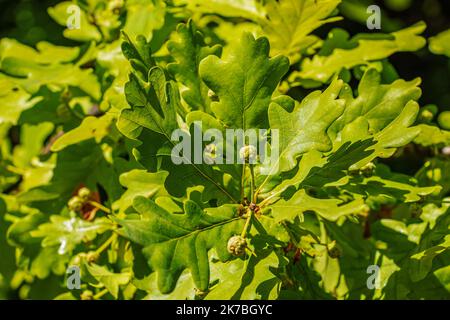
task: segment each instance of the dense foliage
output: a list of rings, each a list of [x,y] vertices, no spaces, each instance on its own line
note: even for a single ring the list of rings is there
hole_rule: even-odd
[[[326,0],[112,0],[76,0],[61,2],[47,9],[50,16],[63,27],[70,18],[67,8],[76,3],[81,9],[81,28],[63,29],[68,46],[41,41],[34,47],[5,36],[0,43],[0,298],[69,299],[450,299],[450,115],[446,105],[421,105],[421,78],[401,79],[391,56],[403,52],[446,60],[445,74],[450,73],[450,29],[425,39],[426,23],[420,22],[384,33],[378,30],[357,34],[332,26],[354,16],[356,1]],[[275,129],[279,131],[280,151],[273,168],[258,164],[174,164],[171,158],[172,132],[178,128],[192,134],[199,120],[206,129],[267,129],[269,142]],[[81,269],[81,289],[67,289],[68,267],[77,266]],[[368,285],[370,266],[379,266],[379,282],[374,288]],[[449,97],[436,97],[438,103]]]

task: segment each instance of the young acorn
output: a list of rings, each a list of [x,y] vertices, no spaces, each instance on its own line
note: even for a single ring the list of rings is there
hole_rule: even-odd
[[[68,206],[71,211],[76,211],[76,212],[80,211],[83,207],[84,203],[84,200],[78,196],[75,196],[71,198],[68,203]]]
[[[255,146],[251,145],[247,145],[243,147],[242,147],[239,152],[240,158],[241,159],[245,161],[245,163],[248,163],[253,164],[256,162],[257,158],[257,150]]]
[[[237,235],[232,237],[228,240],[227,246],[228,252],[236,256],[240,256],[244,254],[247,247],[247,243],[246,239],[241,236]]]
[[[92,291],[88,290],[84,290],[80,296],[81,300],[92,300],[94,299],[94,295]]]
[[[87,201],[88,201],[91,195],[91,191],[88,188],[84,187],[82,188],[78,191],[78,195],[82,200]]]

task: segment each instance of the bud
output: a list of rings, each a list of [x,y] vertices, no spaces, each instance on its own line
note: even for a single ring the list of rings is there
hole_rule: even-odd
[[[410,207],[411,216],[415,218],[419,217],[422,214],[423,210],[419,203],[412,203]]]
[[[349,169],[348,172],[349,175],[355,177],[359,176],[360,174],[360,170],[358,169]]]
[[[360,169],[361,174],[362,174],[366,177],[370,177],[372,176],[374,171],[376,167],[374,163],[370,162],[361,168]]]
[[[219,101],[218,96],[211,90],[209,90],[208,93],[208,97],[209,97],[211,101]]]
[[[244,254],[245,250],[247,246],[247,242],[246,239],[240,236],[234,236],[229,239],[227,246],[228,252],[236,256],[240,256],[240,255]]]
[[[337,258],[341,256],[342,255],[342,251],[340,247],[334,239],[332,242],[331,242],[327,245],[327,249],[328,253],[331,258]]]
[[[425,109],[426,110],[422,110],[420,114],[420,120],[422,120],[424,122],[430,122],[432,121],[434,117],[433,113],[429,110]]]
[[[240,203],[238,210],[238,215],[240,216],[244,216],[242,215],[246,214],[247,210],[245,206],[241,204]]]
[[[86,258],[87,262],[91,263],[96,261],[97,259],[98,261],[99,255],[99,254],[94,251],[91,251],[86,254]]]
[[[202,291],[196,288],[195,289],[195,296],[199,298],[204,298],[208,292],[209,291]]]

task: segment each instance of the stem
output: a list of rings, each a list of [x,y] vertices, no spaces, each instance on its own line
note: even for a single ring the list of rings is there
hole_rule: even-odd
[[[246,247],[245,250],[249,251],[251,255],[254,255],[252,256],[257,257],[256,253],[251,249],[248,247]]]
[[[241,194],[240,198],[241,198],[240,200],[242,201],[244,197],[244,187],[245,173],[245,169],[246,167],[244,163],[242,166],[241,183]]]
[[[256,199],[257,195],[254,193],[255,187],[255,181],[254,168],[253,164],[249,164],[250,171],[251,175],[251,192],[250,194],[252,198],[252,202],[255,203],[256,203]]]
[[[89,204],[103,211],[108,214],[111,214],[111,210],[106,207],[95,201],[88,201],[88,205]]]
[[[263,208],[266,204],[267,203],[271,200],[276,196],[279,194],[276,193],[272,195],[265,199],[259,204],[260,208]],[[255,196],[257,196],[256,194]]]
[[[113,242],[117,239],[117,234],[113,232],[113,233],[110,238],[103,243],[95,252],[98,256],[99,255],[109,247],[112,243]]]
[[[250,225],[251,217],[252,219],[253,211],[249,209],[248,210],[248,216],[246,222],[244,226],[244,228],[241,234],[241,237],[244,238],[246,237],[247,232]]]
[[[270,176],[266,177],[264,181],[262,183],[257,189],[255,193],[255,198],[257,198],[257,197],[260,192],[262,188],[267,182],[269,178],[269,177]]]
[[[84,118],[85,117],[79,114],[74,110],[70,107],[68,101],[67,101],[63,103],[64,107],[68,110],[70,114],[74,116],[76,118],[80,120],[83,120]]]
[[[93,297],[94,300],[97,300],[104,296],[104,295],[108,293],[108,290],[106,289],[104,289],[95,295]]]

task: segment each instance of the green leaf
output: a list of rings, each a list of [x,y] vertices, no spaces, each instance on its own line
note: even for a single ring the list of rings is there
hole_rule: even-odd
[[[421,124],[417,126],[420,130],[420,134],[414,139],[414,143],[419,144],[426,147],[436,145],[450,145],[450,131],[442,130],[438,127],[424,124]]]
[[[94,138],[97,143],[101,142],[102,139],[107,136],[110,132],[110,128],[113,122],[114,118],[111,114],[106,114],[98,118],[94,117],[88,117],[84,118],[80,125],[76,128],[64,134],[55,141],[50,149],[54,152],[57,152],[62,150],[68,146],[76,144],[82,141],[88,140]]]
[[[212,265],[213,279],[218,281],[204,299],[209,300],[274,300],[278,298],[282,280],[278,278],[275,271],[286,264],[285,258],[275,252],[270,247],[265,250],[258,250],[258,257],[251,256],[246,260],[238,259],[224,263],[219,261]]]
[[[302,51],[316,43],[320,39],[310,33],[325,24],[339,20],[341,18],[328,18],[333,12],[342,0],[283,0],[277,1],[273,0],[269,0],[264,7],[268,18],[261,22],[263,33],[269,38],[271,45],[271,55],[274,56],[281,54],[287,56],[290,60],[291,64],[298,62],[302,54]]]
[[[112,224],[107,219],[98,219],[94,222],[85,221],[75,217],[69,218],[56,215],[50,216],[50,222],[42,224],[35,230],[31,232],[31,237],[42,238],[42,247],[57,247],[58,254],[63,255],[72,252],[79,243],[90,241],[96,238],[96,236],[112,228]]]
[[[430,247],[424,250],[414,254],[411,257],[411,259],[416,260],[415,263],[412,263],[411,272],[411,276],[413,281],[418,281],[424,278],[428,273],[431,270],[434,258],[450,248],[450,234],[444,237],[442,242],[435,246]]]
[[[441,268],[433,272],[436,277],[442,285],[443,286],[444,286],[446,290],[450,293],[450,266],[446,266],[446,267]]]
[[[363,199],[358,199],[346,204],[342,200],[334,199],[320,199],[309,196],[304,189],[301,189],[288,200],[283,199],[271,206],[272,214],[276,221],[287,220],[293,220],[298,216],[307,211],[313,211],[325,219],[332,221],[335,221],[344,216],[358,214],[364,209],[364,203]]]
[[[78,87],[95,99],[100,99],[100,86],[92,69],[82,68],[78,64],[70,63],[77,58],[78,53],[78,49],[59,47],[55,47],[47,43],[41,43],[37,45],[38,51],[26,47],[14,40],[6,39],[2,39],[0,45],[0,71],[4,72],[13,83],[22,87],[30,93],[36,93],[42,86],[46,85],[58,88],[64,88],[69,86]],[[33,59],[24,59],[23,52],[29,52]]]
[[[164,182],[167,178],[168,172],[162,171],[154,173],[150,173],[144,170],[135,169],[124,173],[119,178],[120,184],[127,189],[120,199],[113,204],[113,209],[119,209],[119,211],[123,211],[132,205],[134,198],[138,196],[151,197],[155,197],[167,195],[167,193],[164,188]]]
[[[429,186],[433,186],[439,184],[442,188],[441,194],[443,195],[447,194],[450,189],[450,162],[446,159],[441,159],[437,157],[426,162],[422,168],[417,172],[416,176],[418,180],[421,184]]]
[[[166,13],[166,5],[164,1],[160,0],[147,1],[145,0],[131,0],[126,3],[128,16],[123,30],[133,38],[139,35],[143,35],[147,40],[151,40],[155,31],[163,27],[164,25]]]
[[[167,294],[163,294],[159,291],[157,283],[157,274],[153,273],[141,280],[136,278],[133,283],[139,290],[144,290],[148,293],[144,300],[194,300],[195,296],[195,287],[193,283],[192,278],[188,270],[185,270],[180,276],[177,282],[176,288],[172,292]]]
[[[41,99],[38,98],[30,99],[30,95],[23,89],[17,86],[14,82],[0,74],[0,104],[3,106],[2,111],[0,114],[0,123],[10,123],[14,125],[17,124],[19,118],[22,112],[32,107],[36,103]]]
[[[384,59],[397,52],[406,52],[420,50],[426,43],[425,39],[419,35],[426,29],[426,25],[422,22],[408,28],[392,33],[385,39],[373,39],[368,36],[360,37],[354,40],[359,46],[349,49],[335,49],[330,55],[326,56],[315,55],[312,59],[308,58],[302,61],[300,72],[293,72],[290,76],[290,82],[297,81],[299,79],[308,79],[323,83],[328,82],[331,77],[343,69],[350,69],[359,65],[368,65],[370,62]]]
[[[429,49],[432,53],[440,55],[445,55],[449,57],[450,57],[450,29],[442,32],[433,37],[429,38]]]
[[[109,293],[116,299],[118,298],[119,288],[120,286],[125,285],[130,282],[131,276],[131,272],[114,273],[108,270],[106,267],[95,264],[87,264],[86,262],[85,266],[90,275],[91,275],[108,290]]]
[[[122,33],[124,40],[121,46],[122,52],[126,59],[128,59],[135,72],[137,72],[139,78],[146,82],[148,74],[150,69],[156,65],[152,55],[151,47],[149,42],[142,36],[137,36],[135,41],[132,41],[126,33]]]
[[[203,212],[198,205],[191,201],[186,201],[184,205],[185,214],[179,215],[167,212],[152,201],[142,197],[136,197],[133,206],[142,216],[141,220],[120,220],[119,224],[123,227],[122,234],[134,242],[144,246],[143,252],[148,261],[149,265],[157,274],[158,287],[162,293],[168,293],[173,290],[182,271],[188,267],[190,271],[195,284],[198,289],[204,291],[209,287],[209,272],[208,251],[213,248],[217,251],[218,256],[223,261],[231,257],[227,250],[227,242],[230,237],[241,232],[245,221],[237,216],[236,206],[225,206]]]
[[[371,161],[377,157],[385,158],[389,158],[395,153],[396,149],[406,145],[413,140],[420,132],[420,128],[415,127],[411,127],[416,119],[419,109],[418,103],[410,101],[402,111],[400,115],[380,132],[374,135],[374,139],[377,143],[370,147],[368,150],[373,152],[371,155],[350,166],[350,170],[357,169]],[[353,134],[360,133],[360,137],[367,135],[367,125],[363,124],[357,123]]]
[[[391,156],[397,148],[405,145],[413,140],[420,132],[419,127],[411,127],[416,119],[419,109],[415,101],[420,97],[421,91],[418,87],[420,79],[407,82],[403,80],[397,80],[388,85],[380,84],[381,79],[379,73],[370,67],[365,73],[358,87],[358,96],[354,98],[349,86],[345,86],[341,92],[340,98],[346,100],[346,107],[343,113],[329,128],[328,133],[333,141],[334,151],[345,142],[354,142],[372,138],[376,143],[368,149],[372,154],[354,164],[351,168],[357,168],[378,157],[386,158]]]
[[[309,187],[307,188],[315,187],[319,188],[333,186],[345,185],[348,181],[348,168],[354,163],[364,158],[370,153],[366,149],[374,143],[370,140],[364,140],[353,144],[347,143],[343,145],[336,151],[327,156],[316,150],[313,150],[303,155],[299,163],[297,172],[290,178],[285,179],[264,196],[267,198],[277,200],[282,193],[291,187]]]
[[[210,107],[214,113],[227,127],[247,129],[264,127],[267,122],[267,110],[273,93],[283,75],[287,72],[289,65],[288,59],[284,57],[269,58],[269,44],[267,38],[261,38],[255,39],[250,33],[245,33],[242,37],[240,42],[233,47],[228,54],[222,59],[212,55],[205,58],[200,64],[200,75],[209,88],[218,96],[220,102],[213,102]]]
[[[171,172],[166,183],[167,189],[171,192],[175,192],[177,196],[182,196],[186,188],[180,188],[180,181],[188,186],[201,184],[205,186],[207,197],[211,196],[210,191],[221,194],[220,198],[226,197],[236,202],[233,196],[225,187],[229,178],[225,178],[222,173],[213,171],[212,166],[202,164],[198,165],[192,163],[191,159],[186,159],[186,165],[174,165],[171,160],[171,152],[175,144],[171,139],[173,131],[178,128],[177,114],[185,115],[185,110],[180,105],[179,93],[175,83],[166,81],[164,71],[159,67],[151,67],[151,60],[148,49],[144,44],[145,40],[141,40],[139,45],[134,46],[131,42],[126,42],[127,57],[140,62],[133,65],[139,72],[130,74],[130,79],[125,88],[127,99],[132,109],[123,109],[118,120],[117,126],[124,135],[132,139],[142,139],[144,144],[141,149],[150,145],[156,145],[152,136],[151,141],[147,141],[148,133],[143,130],[148,129],[162,136],[162,144],[156,144],[158,148],[152,148],[151,157],[163,157],[166,161],[162,164],[161,169]],[[145,68],[149,68],[148,83],[138,77],[146,74]],[[148,152],[148,149],[142,151]]]
[[[198,31],[193,22],[190,21],[186,24],[180,24],[177,29],[178,40],[167,42],[168,49],[176,61],[167,66],[168,71],[181,83],[187,88],[182,93],[182,97],[193,110],[209,111],[211,102],[208,96],[208,89],[201,79],[199,73],[199,64],[205,58],[210,55],[221,56],[221,47],[217,45],[209,47],[205,44],[202,34]]]
[[[441,190],[440,186],[421,187],[417,185],[417,181],[415,179],[405,175],[393,173],[386,165],[378,164],[376,169],[372,177],[365,178],[361,180],[357,178],[355,181],[350,181],[351,186],[348,190],[356,194],[360,193],[368,195],[385,196],[389,197],[396,201],[408,203],[409,202],[415,202],[419,201],[428,195],[432,194]],[[357,181],[357,188],[356,185],[356,181]]]
[[[130,80],[125,87],[125,91],[128,103],[133,107],[130,109],[123,109],[120,115],[117,125],[119,129],[123,134],[132,139],[137,139],[144,128],[154,131],[162,135],[170,142],[172,133],[178,126],[176,120],[176,114],[179,102],[179,95],[174,83],[170,82],[166,82],[164,71],[158,67],[153,67],[150,71],[148,76],[148,85],[143,83],[133,74],[130,75]],[[150,86],[147,90],[149,84]]]
[[[208,13],[212,13],[223,16],[228,17],[240,17],[249,19],[254,20],[259,19],[264,17],[264,13],[260,5],[257,0],[213,0],[209,1],[195,0],[178,0],[179,4],[186,3],[189,9],[195,12]]]
[[[85,11],[80,9],[80,28],[74,28],[72,29],[66,28],[63,33],[66,38],[78,41],[90,41],[92,40],[97,41],[101,40],[102,36],[98,28],[94,24],[89,21],[88,15]],[[53,7],[48,8],[48,13],[56,22],[62,26],[67,27],[71,13],[68,9],[69,7],[74,5],[74,3],[70,1],[66,1],[57,4]]]
[[[31,203],[46,211],[55,211],[59,212],[66,204],[73,193],[81,184],[89,186],[99,184],[108,191],[112,191],[108,184],[112,179],[118,184],[118,175],[113,165],[106,160],[107,153],[102,150],[100,146],[93,141],[85,141],[75,145],[69,146],[58,153],[56,159],[56,165],[53,171],[53,175],[48,183],[38,186],[18,195],[18,200],[23,203]],[[116,196],[111,193],[110,196]]]
[[[30,167],[32,162],[33,158],[38,157],[41,153],[41,147],[50,134],[54,128],[53,124],[47,122],[43,122],[36,125],[30,125],[26,124],[22,126],[22,130],[20,136],[21,144],[15,147],[13,151],[13,163],[16,167],[21,168],[26,168]]]
[[[31,232],[37,228],[38,226],[46,221],[45,216],[41,213],[36,213],[32,214],[29,214],[22,218],[17,220],[8,228],[7,237],[9,243],[15,246],[19,247],[23,247],[27,245],[32,244],[39,243],[39,239],[37,239],[31,236]]]
[[[39,279],[46,279],[46,282],[50,280],[48,278],[52,273],[60,276],[65,273],[67,269],[67,265],[69,261],[69,255],[67,254],[62,255],[58,253],[58,247],[45,247],[40,250],[34,258],[30,266],[30,270],[31,274],[36,276]]]
[[[421,81],[417,79],[411,81],[397,80],[390,84],[381,84],[381,76],[375,69],[369,68],[364,74],[358,86],[358,95],[354,97],[351,89],[347,84],[342,91],[340,97],[346,101],[346,107],[342,115],[335,122],[332,126],[329,131],[333,138],[343,141],[350,141],[348,140],[339,139],[339,132],[343,132],[346,126],[358,120],[365,120],[368,125],[368,129],[371,134],[377,133],[383,129],[394,120],[398,117],[409,101],[419,99],[421,95],[421,89],[417,87]]]
[[[295,167],[297,163],[297,158],[308,151],[315,150],[323,152],[329,151],[332,146],[331,141],[327,134],[327,130],[331,125],[344,111],[344,101],[337,98],[344,82],[336,79],[324,92],[316,91],[307,96],[299,105],[297,102],[292,113],[288,111],[286,106],[279,105],[276,100],[270,105],[269,112],[269,116],[270,128],[279,130],[279,135],[280,139],[279,150],[280,155],[279,166],[279,171],[287,171]]]
[[[26,57],[28,61],[44,65],[59,63],[66,63],[73,62],[79,55],[81,50],[77,47],[69,47],[57,46],[45,41],[37,43],[36,49],[23,44],[15,40],[7,38],[3,38],[0,42],[0,56],[2,60],[7,58],[16,57]]]
[[[14,252],[14,248],[8,244],[7,239],[7,231],[10,225],[10,223],[6,220],[6,216],[7,206],[6,201],[2,198],[0,198],[0,259],[2,262],[0,265],[0,278],[5,282],[9,282],[14,274],[16,267]],[[6,288],[6,283],[0,285],[0,292],[4,284]],[[0,283],[2,282],[0,279]]]

